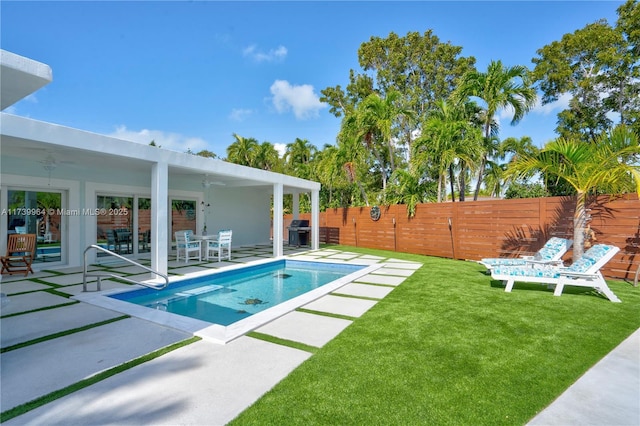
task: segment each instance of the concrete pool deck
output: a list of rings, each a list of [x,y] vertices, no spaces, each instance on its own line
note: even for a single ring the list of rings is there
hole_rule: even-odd
[[[205,339],[187,345],[129,369],[7,421],[2,425],[43,424],[196,424],[217,425],[229,422],[313,354],[308,352],[242,335],[224,346]],[[2,319],[2,348],[13,348],[0,355],[2,370],[1,407],[3,411],[35,399],[117,365],[191,337],[189,333],[66,298],[63,294],[76,295],[81,291],[81,274],[74,270],[69,270],[63,275],[46,272],[37,272],[38,284],[49,283],[58,295],[46,292],[41,287],[20,287],[20,283],[29,283],[34,276],[2,282],[2,292],[9,292],[11,301],[2,309],[2,315],[19,314]],[[330,250],[321,250],[313,252],[291,253],[295,259],[348,262],[356,258],[360,264],[385,264],[383,274],[373,272],[360,276],[353,282],[304,305],[304,312],[294,310],[256,329],[259,333],[297,342],[314,347],[322,347],[373,306],[422,265],[416,263]],[[97,324],[91,328],[21,347],[15,345]],[[119,288],[128,285],[105,280],[102,288]],[[348,285],[358,286],[357,296],[348,291]],[[178,263],[171,272],[187,269]],[[346,318],[335,318],[322,313],[342,315]],[[194,264],[189,269],[205,269]],[[52,309],[30,311],[45,307]],[[27,288],[29,293],[19,294]]]
[[[250,337],[244,336],[222,345],[202,339],[129,369],[7,421],[2,425],[45,424],[49,425],[158,424],[221,425],[232,420],[312,355],[308,352]],[[76,271],[65,271],[65,275],[43,272],[35,274],[42,282],[29,281],[35,276],[3,280],[0,289],[10,295],[11,302],[2,308],[2,315],[19,314],[1,319],[1,347],[11,349],[1,354],[1,412],[7,410],[109,368],[171,344],[190,338],[191,334],[62,297],[78,293],[82,289]],[[328,250],[292,253],[296,259],[327,259],[343,261],[358,257],[360,262],[383,263],[384,267],[305,305],[303,311],[293,311],[255,330],[260,333],[321,348],[372,307],[422,265],[416,263]],[[640,419],[640,330],[638,330],[531,421],[531,425],[640,424]],[[39,286],[56,281],[50,288],[61,294],[49,294]],[[115,288],[125,284],[105,281],[103,285]],[[188,268],[202,269],[208,266],[178,266],[181,271]],[[53,332],[76,331],[56,338]],[[24,347],[14,346],[25,342],[34,343]],[[337,319],[322,313],[341,315]],[[35,343],[34,339],[52,338]],[[29,312],[42,307],[52,308]]]

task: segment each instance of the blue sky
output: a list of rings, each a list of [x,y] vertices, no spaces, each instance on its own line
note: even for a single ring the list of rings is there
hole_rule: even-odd
[[[475,56],[477,69],[484,71],[491,60],[501,60],[507,65],[531,65],[537,49],[601,18],[615,25],[616,9],[622,2],[499,1],[325,2],[273,2],[161,1],[156,2],[0,1],[1,48],[52,66],[54,82],[4,111],[147,144],[152,140],[166,148],[179,151],[207,149],[225,158],[227,146],[233,142],[233,133],[283,145],[302,137],[319,147],[334,143],[340,123],[319,100],[321,90],[332,85],[347,86],[350,68],[359,71],[357,48],[372,36],[385,37],[392,31],[401,36],[413,30],[422,33],[430,29],[443,41],[463,47],[462,56]],[[529,135],[539,147],[555,136],[556,113],[564,108],[562,99],[557,105],[538,106],[513,128],[507,113],[500,114],[501,137]]]

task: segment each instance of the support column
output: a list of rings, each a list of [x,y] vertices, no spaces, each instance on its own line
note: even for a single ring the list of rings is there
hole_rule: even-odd
[[[168,269],[168,249],[170,242],[168,234],[170,215],[168,203],[168,164],[164,162],[160,163],[156,163],[152,166],[151,181],[151,269],[167,275]]]
[[[312,250],[319,250],[319,229],[320,225],[319,220],[319,190],[313,190],[311,194],[311,221],[312,227],[311,231],[312,235],[311,246]]]
[[[283,256],[283,229],[284,231],[283,222],[283,184],[279,183],[275,183],[273,186],[273,257],[279,257]]]

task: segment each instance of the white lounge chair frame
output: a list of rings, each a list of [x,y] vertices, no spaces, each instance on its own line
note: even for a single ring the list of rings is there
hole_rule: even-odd
[[[179,261],[182,253],[182,256],[187,264],[190,259],[198,259],[200,262],[202,259],[201,244],[201,240],[190,240],[190,236],[191,232],[187,231],[175,231],[176,247],[176,260]],[[194,256],[190,257],[193,252]]]
[[[511,266],[526,265],[532,263],[550,265],[562,266],[562,258],[572,245],[573,240],[556,237],[551,237],[541,249],[537,251],[535,255],[524,255],[517,258],[484,258],[478,262],[490,270],[497,266]]]
[[[228,260],[231,260],[231,252],[232,230],[223,230],[218,232],[218,239],[215,241],[207,241],[207,250],[206,259],[208,260],[213,257],[217,254],[218,262],[220,262],[224,252],[226,249]]]
[[[566,285],[572,286],[591,287],[608,298],[611,302],[622,302],[610,289],[600,271],[603,266],[611,260],[620,249],[615,246],[608,246],[600,244],[592,246],[583,256],[584,260],[591,259],[595,262],[583,272],[577,270],[582,258],[568,268],[548,266],[537,267],[533,265],[521,267],[506,267],[494,268],[491,273],[493,279],[500,280],[506,284],[505,291],[511,292],[515,282],[537,283],[555,285],[554,296],[561,296],[563,290]],[[591,254],[604,247],[608,247],[608,251],[598,259],[593,258]]]

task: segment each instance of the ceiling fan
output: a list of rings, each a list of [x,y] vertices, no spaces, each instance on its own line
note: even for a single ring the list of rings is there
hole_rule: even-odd
[[[209,180],[208,175],[205,174],[204,178],[202,181],[202,187],[204,188],[208,188],[213,185],[218,186],[223,186],[227,185],[223,182],[219,181],[215,181]]]

